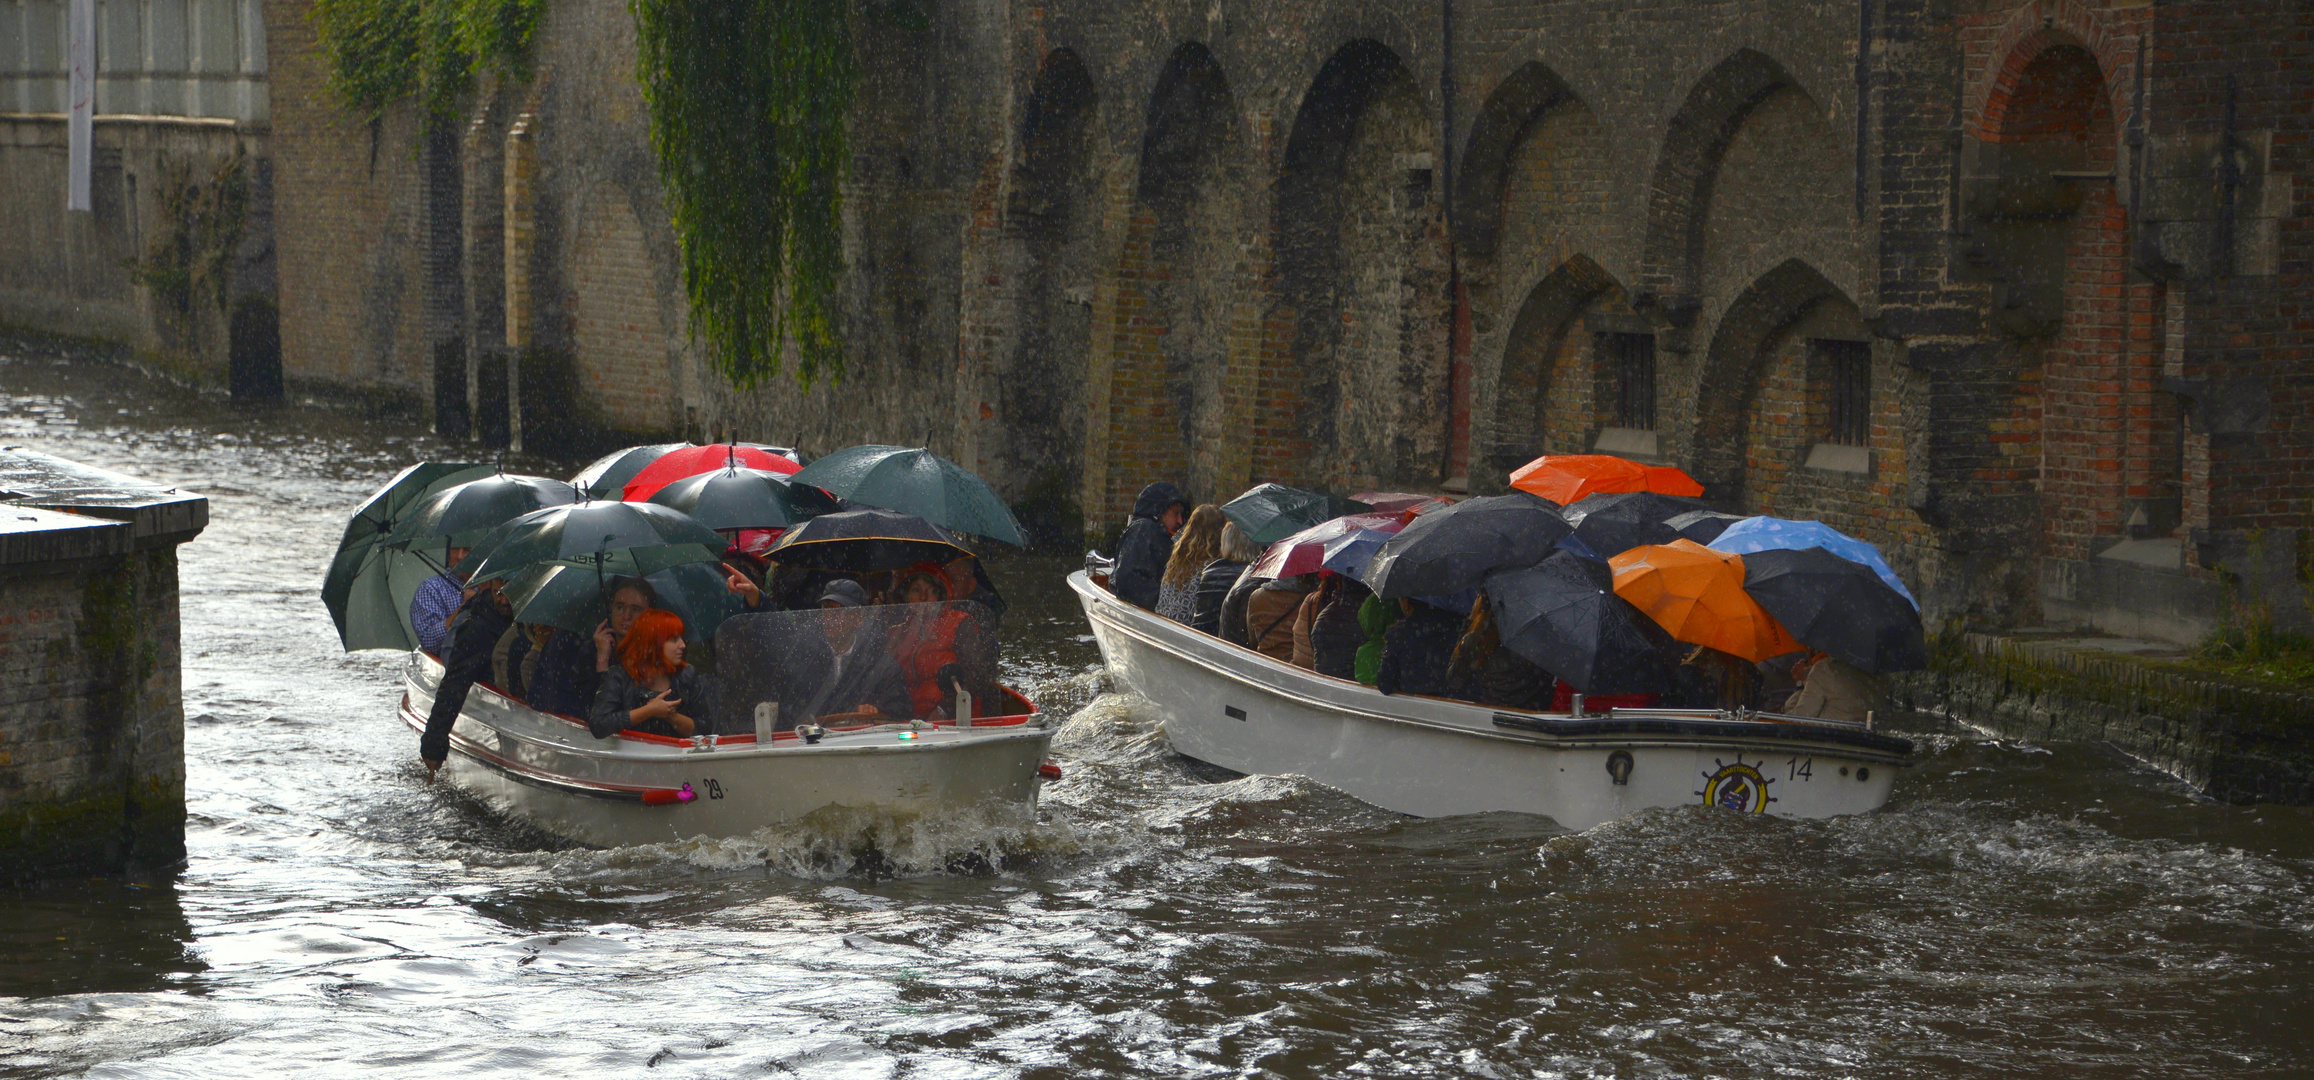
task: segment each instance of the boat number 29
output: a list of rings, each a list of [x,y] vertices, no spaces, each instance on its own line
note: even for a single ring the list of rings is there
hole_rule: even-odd
[[[1787,761],[1788,780],[1806,780],[1812,778],[1812,757],[1804,758],[1795,756]]]
[[[709,799],[720,800],[726,796],[717,779],[709,778],[704,781],[707,795]]]

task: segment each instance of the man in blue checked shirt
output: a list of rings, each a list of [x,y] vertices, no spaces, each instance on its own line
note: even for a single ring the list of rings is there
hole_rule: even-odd
[[[409,612],[412,626],[424,651],[440,657],[447,640],[449,622],[463,601],[465,582],[449,571],[423,582],[415,592]],[[447,548],[445,554],[445,566],[453,567],[464,558],[468,550],[463,548]]]

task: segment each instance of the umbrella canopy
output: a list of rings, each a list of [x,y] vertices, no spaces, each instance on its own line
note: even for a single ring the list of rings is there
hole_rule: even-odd
[[[1586,694],[1653,693],[1670,684],[1672,638],[1656,623],[1613,592],[1614,577],[1606,564],[1562,550],[1533,567],[1498,572],[1487,577],[1485,588],[1501,643]]]
[[[792,474],[802,469],[801,454],[791,449],[742,443],[717,443],[703,446],[689,446],[673,449],[653,460],[624,485],[619,497],[629,501],[646,500],[666,485],[687,477],[731,467],[743,467]]]
[[[790,475],[768,470],[728,468],[679,479],[658,490],[646,501],[684,512],[710,529],[768,529],[789,527],[818,514],[837,512],[841,507],[834,498],[815,486],[795,482]]]
[[[1730,514],[1712,510],[1695,510],[1671,518],[1664,523],[1682,537],[1708,546],[1731,525],[1746,519],[1744,515]]]
[[[1322,549],[1321,568],[1364,582],[1366,571],[1372,558],[1396,532],[1370,528],[1360,528],[1325,542]]]
[[[1566,506],[1593,494],[1648,491],[1662,494],[1695,497],[1703,495],[1703,486],[1675,467],[1645,465],[1615,456],[1595,455],[1545,455],[1511,473],[1511,486]]]
[[[925,449],[893,446],[866,445],[847,448],[814,462],[797,475],[797,482],[817,486],[851,502],[918,517],[941,527],[985,537],[1016,546],[1026,546],[1027,536],[1007,505],[986,481],[960,466]]]
[[[473,566],[471,582],[507,576],[534,564],[556,562],[602,568],[605,557],[624,551],[634,560],[634,571],[646,574],[676,563],[714,559],[728,544],[723,537],[677,510],[651,503],[592,501],[537,510],[500,527],[475,548],[461,566]]]
[[[593,567],[554,563],[534,565],[509,577],[505,590],[518,622],[560,627],[586,638],[610,616],[606,593],[610,579],[629,575]],[[744,611],[743,601],[726,587],[726,573],[718,562],[686,562],[639,576],[651,586],[660,608],[674,612],[685,621],[684,637],[701,642],[708,641],[724,619]]]
[[[1666,522],[1671,518],[1706,508],[1700,500],[1648,492],[1627,492],[1591,495],[1565,508],[1563,515],[1576,526],[1575,536],[1600,555],[1608,558],[1634,547],[1653,544],[1668,544],[1682,536]]]
[[[433,492],[495,473],[489,465],[428,462],[410,466],[380,488],[351,517],[323,582],[322,597],[347,651],[377,648],[412,650],[418,642],[408,620],[408,608],[419,585],[442,572],[439,557],[387,548],[382,545],[407,510]]]
[[[1887,584],[1917,609],[1918,603],[1876,546],[1838,531],[1820,522],[1791,520],[1771,517],[1755,517],[1731,524],[1709,543],[1712,549],[1740,554],[1771,550],[1792,550],[1817,547],[1870,568]]]
[[[1702,645],[1754,662],[1800,650],[1800,644],[1744,589],[1745,567],[1743,557],[1714,551],[1684,539],[1669,544],[1634,548],[1611,559],[1615,592],[1664,628],[1676,640]]]
[[[1917,670],[1927,666],[1924,630],[1916,607],[1889,587],[1872,569],[1817,546],[1798,550],[1764,550],[1744,555],[1746,591],[1801,642],[1862,670],[1877,673]]]
[[[1402,530],[1408,518],[1401,514],[1372,513],[1350,515],[1329,520],[1303,530],[1275,543],[1253,564],[1252,573],[1257,578],[1289,577],[1325,569],[1327,546],[1332,541],[1358,531],[1368,531],[1392,535]]]
[[[1348,512],[1366,510],[1363,503],[1354,503],[1321,493],[1266,482],[1251,488],[1219,508],[1254,543],[1267,546],[1302,530]]]
[[[1438,505],[1450,505],[1456,500],[1442,495],[1425,495],[1401,492],[1374,492],[1358,492],[1350,497],[1351,501],[1364,504],[1373,512],[1394,514],[1409,510],[1424,512]]]
[[[943,565],[972,554],[941,528],[921,518],[879,509],[864,509],[821,515],[789,529],[765,556],[787,565],[862,574],[901,569],[926,560]]]
[[[621,497],[624,487],[636,474],[665,454],[675,450],[689,448],[695,445],[688,442],[631,446],[608,454],[589,464],[571,478],[571,483],[585,491],[589,497],[600,499],[617,499]]]
[[[1368,565],[1366,583],[1384,598],[1449,595],[1475,587],[1494,571],[1538,564],[1551,553],[1554,544],[1571,533],[1571,527],[1552,505],[1529,494],[1478,497],[1419,516],[1382,547]]]
[[[439,490],[418,501],[403,515],[385,542],[389,546],[404,548],[445,544],[458,547],[471,547],[492,529],[535,510],[577,502],[581,497],[580,489],[570,483],[538,476],[497,474]]]

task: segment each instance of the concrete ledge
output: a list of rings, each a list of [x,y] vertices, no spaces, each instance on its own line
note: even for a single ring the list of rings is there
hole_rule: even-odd
[[[1,554],[0,564],[101,556],[185,543],[199,534],[209,521],[206,498],[91,466],[16,447],[0,447],[0,512],[0,553],[19,551],[23,554]],[[102,527],[125,526],[125,538]],[[86,551],[70,551],[73,544],[86,545]]]
[[[2100,741],[2175,776],[2213,798],[2230,803],[2314,803],[2314,690],[2270,685],[2209,674],[2163,659],[2114,651],[2121,643],[1963,632],[1938,641],[1930,670],[1897,678],[1891,704],[1954,718],[2010,739]]]

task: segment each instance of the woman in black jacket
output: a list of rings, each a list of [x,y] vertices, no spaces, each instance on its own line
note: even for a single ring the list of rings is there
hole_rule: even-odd
[[[1411,693],[1445,697],[1461,697],[1449,674],[1452,657],[1465,629],[1463,616],[1417,601],[1400,599],[1405,616],[1386,631],[1377,687],[1383,694]]]
[[[1234,522],[1223,526],[1219,543],[1219,557],[1206,564],[1198,577],[1190,627],[1208,634],[1221,635],[1224,603],[1244,568],[1260,556],[1262,550],[1247,539]]]
[[[589,731],[598,738],[609,738],[624,730],[679,737],[715,734],[713,689],[708,679],[683,661],[686,649],[681,618],[670,612],[654,610],[639,615],[621,643],[619,662],[603,672],[588,719]]]
[[[1341,577],[1334,593],[1317,615],[1311,631],[1311,641],[1316,670],[1319,674],[1354,681],[1356,652],[1367,640],[1358,616],[1360,607],[1371,594],[1370,590],[1354,578]]]

